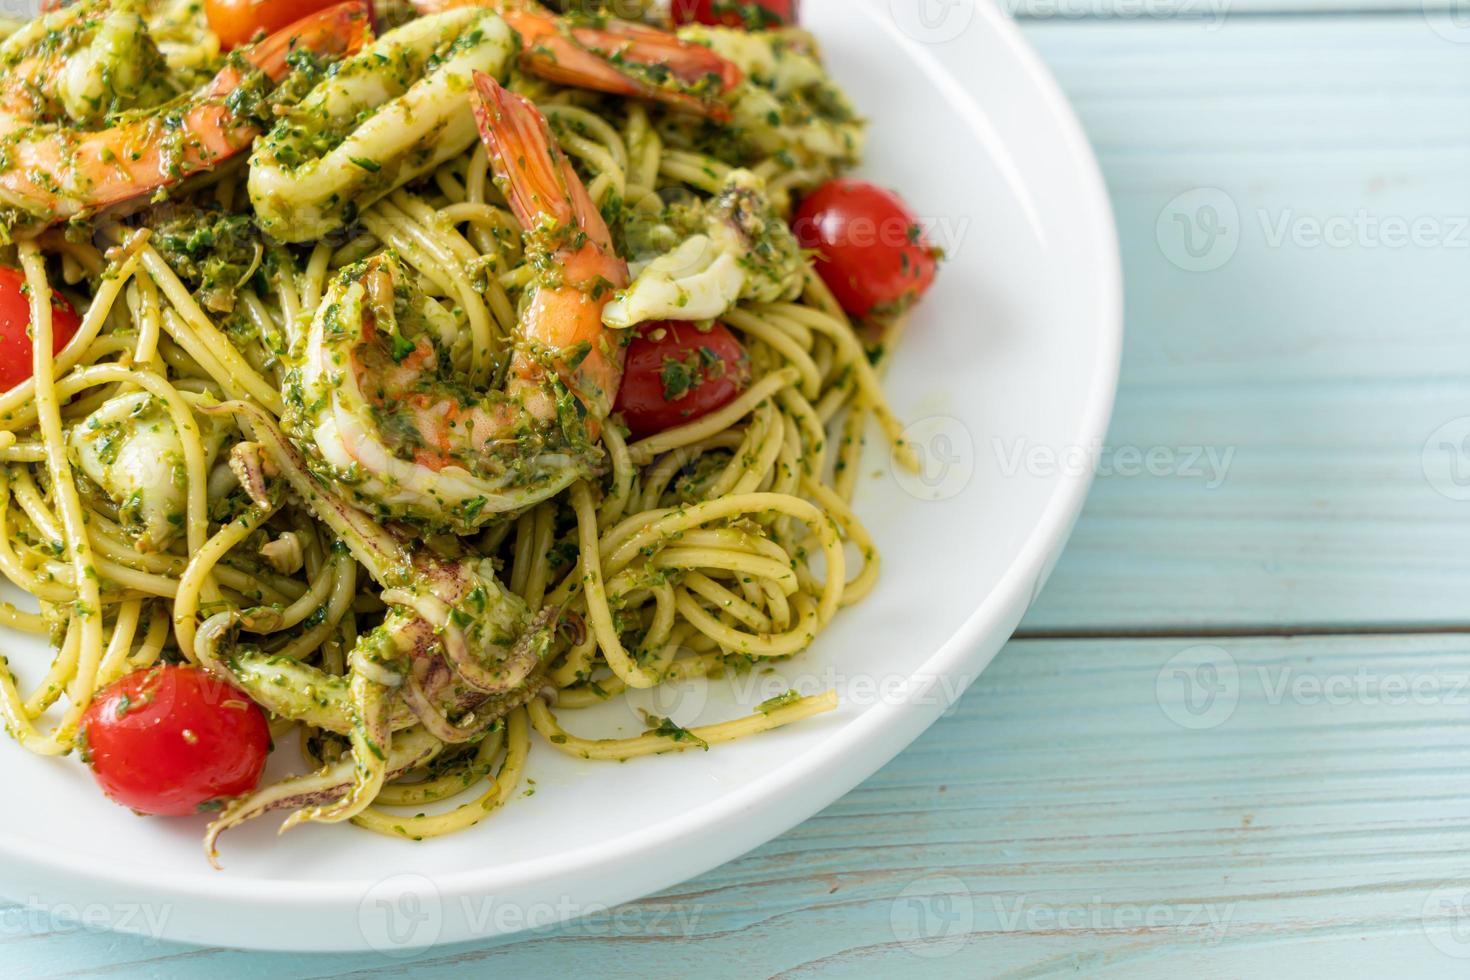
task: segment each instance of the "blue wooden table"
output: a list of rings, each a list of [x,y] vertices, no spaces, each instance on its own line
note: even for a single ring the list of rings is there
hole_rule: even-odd
[[[1060,568],[1019,635],[950,715],[866,785],[792,833],[707,876],[626,909],[518,940],[432,951],[415,958],[273,956],[189,948],[87,931],[34,910],[0,908],[0,974],[266,977],[365,974],[464,977],[466,970],[512,976],[1039,975],[1100,971],[1130,976],[1463,975],[1470,967],[1470,437],[1470,24],[1433,0],[1024,0],[1025,29],[1059,76],[1095,143],[1116,204],[1128,276],[1128,335],[1121,395],[1102,475]]]

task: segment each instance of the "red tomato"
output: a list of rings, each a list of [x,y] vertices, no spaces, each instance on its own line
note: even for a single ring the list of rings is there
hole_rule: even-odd
[[[644,438],[691,422],[731,403],[749,383],[749,362],[744,348],[725,326],[717,322],[706,332],[689,322],[663,321],[643,324],[628,349],[624,378],[616,404],[634,438]]]
[[[802,247],[817,250],[816,269],[846,311],[855,316],[900,312],[913,304],[932,285],[940,252],[927,243],[917,219],[898,196],[877,186],[858,180],[844,179],[827,182],[803,200],[793,219],[793,230]]]
[[[132,673],[103,690],[85,712],[81,728],[85,757],[104,793],[117,802],[144,814],[179,816],[209,810],[213,802],[251,792],[258,784],[272,743],[264,713],[246,694],[194,666],[161,666]]]
[[[800,0],[673,0],[672,12],[675,23],[682,24],[695,22],[707,25],[719,25],[752,29],[766,29],[798,23]]]
[[[270,35],[302,18],[330,7],[341,0],[205,0],[205,10],[209,27],[219,36],[223,49],[228,50],[249,43],[259,31]]]
[[[25,275],[21,270],[9,267],[0,267],[0,391],[8,391],[31,377],[33,372],[33,344],[29,334],[30,320],[29,298],[24,291]],[[61,350],[77,331],[80,325],[80,319],[70,305],[61,297],[53,293],[52,309],[53,355]]]

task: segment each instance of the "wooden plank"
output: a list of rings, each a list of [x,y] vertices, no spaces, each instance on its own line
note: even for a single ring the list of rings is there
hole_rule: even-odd
[[[1000,7],[1019,19],[1054,20],[1102,19],[1115,20],[1160,20],[1196,23],[1209,30],[1217,30],[1245,19],[1276,16],[1335,16],[1339,15],[1416,17],[1452,38],[1458,38],[1470,25],[1456,18],[1454,0],[1000,0]],[[964,5],[953,9],[963,11]]]
[[[1470,885],[1470,790],[1460,778],[1470,761],[1470,638],[1436,637],[1224,640],[1200,650],[1196,641],[1015,641],[953,712],[893,764],[826,813],[743,859],[649,901],[521,941],[436,951],[415,958],[263,956],[185,948],[69,931],[17,934],[0,927],[0,954],[8,976],[53,975],[64,970],[174,977],[221,975],[244,978],[355,973],[452,978],[471,971],[504,975],[708,976],[1041,975],[1101,966],[1139,977],[1320,973],[1333,963],[1357,976],[1394,962],[1393,975],[1445,975],[1461,969],[1470,950],[1458,903]]]
[[[1423,626],[1470,623],[1470,507],[1453,479],[1470,473],[1462,423],[1429,441],[1446,424],[1470,415],[1470,279],[1470,46],[1449,44],[1411,19],[1249,20],[1217,32],[1146,23],[1036,24],[1027,32],[1056,71],[1096,144],[1117,211],[1129,286],[1124,378],[1109,444],[1115,451],[1051,584],[1025,623],[1030,630]],[[1199,221],[1222,216],[1233,229],[1196,260],[1185,251],[1179,220],[1188,221],[1199,250],[1209,239]],[[1152,451],[1157,476],[1140,464]]]

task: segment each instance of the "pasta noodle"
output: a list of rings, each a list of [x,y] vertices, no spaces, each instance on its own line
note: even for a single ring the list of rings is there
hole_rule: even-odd
[[[872,592],[880,571],[878,549],[853,510],[865,430],[876,422],[900,463],[914,462],[879,382],[902,318],[854,325],[804,256],[785,295],[738,300],[719,317],[748,353],[749,380],[739,395],[705,416],[635,439],[614,415],[596,436],[599,466],[533,492],[500,516],[449,532],[395,511],[334,516],[320,496],[370,490],[295,480],[270,449],[275,428],[301,443],[302,364],[354,271],[390,256],[451,331],[471,389],[513,385],[529,299],[545,279],[491,156],[479,141],[412,180],[363,203],[347,231],[295,245],[270,240],[249,227],[254,205],[245,167],[230,163],[157,205],[72,223],[91,236],[50,231],[0,247],[0,260],[24,270],[35,352],[30,379],[0,395],[0,574],[36,601],[36,611],[0,602],[0,625],[50,640],[51,664],[0,661],[0,714],[10,735],[36,754],[72,752],[84,712],[100,690],[130,672],[170,662],[221,670],[301,735],[312,777],[254,798],[239,819],[289,803],[300,819],[349,820],[371,831],[420,841],[469,828],[509,801],[523,778],[533,732],[557,750],[580,758],[620,761],[750,737],[836,709],[835,694],[790,695],[740,718],[686,728],[657,717],[631,738],[579,734],[578,712],[631,691],[781,660],[806,649],[844,608]],[[533,98],[620,247],[631,247],[674,206],[697,216],[746,173],[779,207],[852,161],[793,159],[787,149],[722,153],[692,136],[698,129],[681,108],[565,87],[515,73],[513,87]],[[383,581],[355,534],[376,520],[399,545],[417,535],[447,563],[488,562],[520,608],[555,614],[523,696],[505,695],[477,728],[443,701],[445,669],[438,659],[403,669],[368,655],[387,622],[430,631],[452,665],[460,627],[447,599]],[[161,481],[108,486],[119,445],[142,431]],[[80,326],[52,357],[55,281],[81,311]],[[216,228],[202,260],[180,244],[179,219]],[[235,631],[258,657],[249,669],[226,662]],[[193,265],[221,255],[214,286]],[[107,420],[119,404],[130,413],[110,437]]]

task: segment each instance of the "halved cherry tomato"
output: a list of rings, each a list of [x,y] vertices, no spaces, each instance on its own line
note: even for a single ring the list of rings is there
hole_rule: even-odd
[[[736,398],[749,383],[749,361],[743,346],[723,324],[717,323],[705,331],[690,322],[660,321],[643,324],[628,349],[624,378],[616,405],[636,440],[694,421],[728,404]]]
[[[30,334],[30,305],[25,290],[25,275],[21,270],[10,267],[0,267],[0,391],[8,391],[31,377],[33,372],[33,346]],[[66,300],[53,292],[52,309],[52,354],[58,353],[75,334],[80,325],[80,318]]]
[[[229,50],[250,42],[259,31],[269,34],[288,26],[302,18],[331,6],[341,0],[205,0],[205,12],[209,26],[220,39],[222,48]]]
[[[798,23],[800,0],[673,0],[672,14],[676,24],[696,23],[746,28],[752,30],[773,28]]]
[[[840,179],[822,185],[802,201],[791,224],[801,246],[817,251],[816,269],[844,309],[856,317],[900,312],[913,304],[932,285],[940,252],[928,244],[916,217],[896,194],[860,180]]]
[[[100,692],[83,716],[81,728],[85,758],[103,791],[115,801],[141,813],[168,816],[186,815],[208,810],[219,801],[247,793],[257,786],[272,744],[265,714],[246,694],[195,666],[161,666],[132,673]]]

